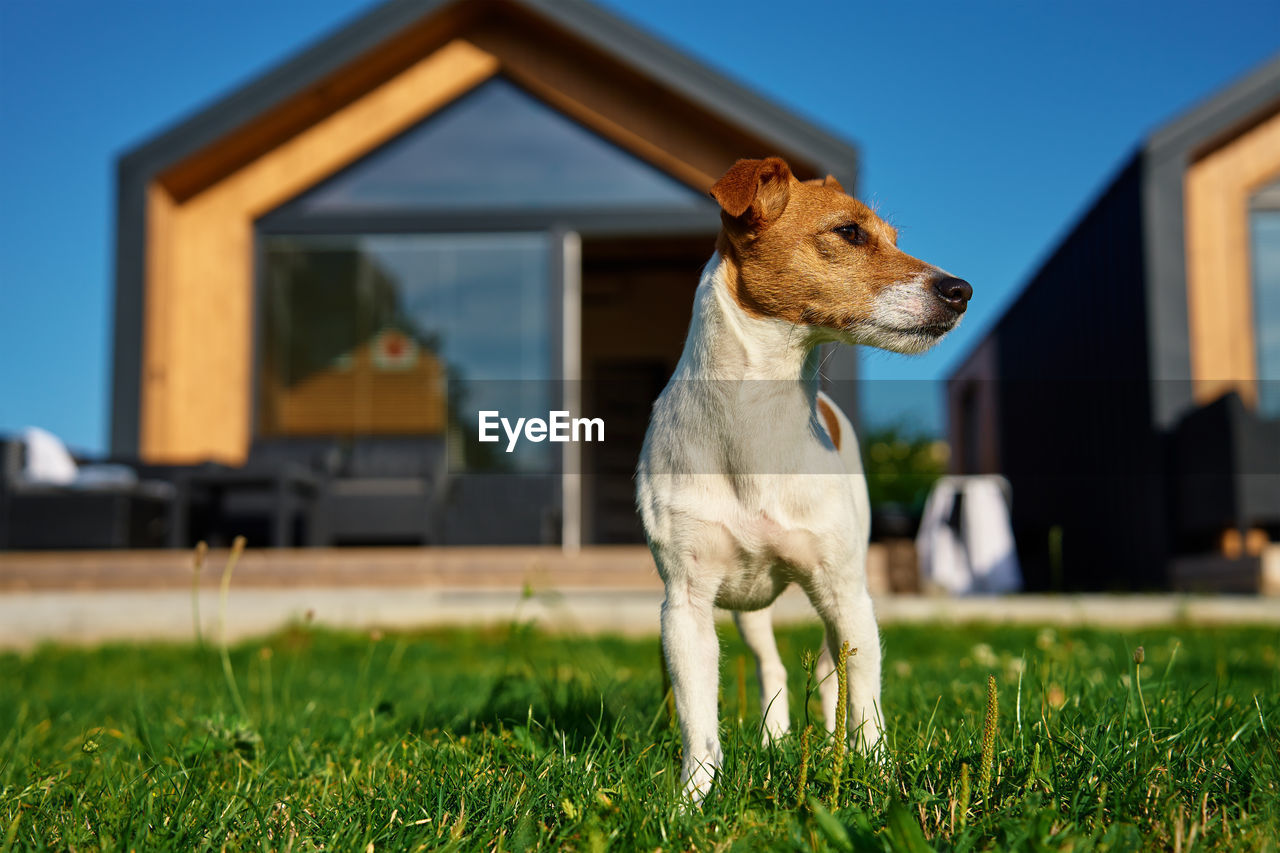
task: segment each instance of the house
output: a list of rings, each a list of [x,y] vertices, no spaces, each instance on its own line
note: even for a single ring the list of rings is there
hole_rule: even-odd
[[[1013,515],[1022,564],[1031,588],[1144,588],[1209,586],[1255,588],[1267,541],[1280,538],[1280,63],[1278,58],[1149,135],[1030,280],[1014,302],[947,380],[949,434],[956,473],[1003,472],[1013,484]]]
[[[302,461],[339,452],[380,459],[380,477],[432,452],[450,473],[439,544],[637,543],[631,478],[650,406],[678,359],[701,266],[712,253],[719,212],[705,192],[737,157],[784,156],[801,179],[833,174],[852,187],[858,162],[853,147],[582,0],[398,0],[376,7],[352,24],[125,154],[119,161],[111,452],[152,465],[243,462],[271,453]],[[526,443],[513,451],[477,441],[478,413],[494,409],[516,418],[563,410],[605,420],[604,443]],[[851,379],[854,356],[844,352],[829,372]],[[853,411],[852,383],[841,383],[842,404]],[[413,444],[402,466],[397,453]]]

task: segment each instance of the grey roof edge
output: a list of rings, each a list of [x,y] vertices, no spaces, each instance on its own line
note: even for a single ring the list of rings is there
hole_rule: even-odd
[[[423,17],[461,0],[389,0],[344,23],[228,92],[193,110],[122,153],[118,159],[121,176],[153,172],[202,148],[244,124],[247,119],[265,112],[286,98],[336,71]]]
[[[583,0],[505,0],[526,9],[608,53],[728,123],[740,126],[853,183],[859,157],[855,146],[782,107],[603,8]],[[121,179],[137,178],[156,172],[210,144],[290,96],[334,72],[412,24],[451,5],[466,3],[470,0],[389,0],[331,32],[268,70],[123,152],[117,160]]]
[[[856,146],[821,127],[811,119],[802,117],[667,42],[588,0],[514,0],[520,4],[534,10],[586,41],[604,47],[613,55],[715,115],[806,157],[818,166],[853,182],[859,158]]]
[[[1201,101],[1149,134],[1146,144],[1149,153],[1155,160],[1171,156],[1185,156],[1219,136],[1256,119],[1280,100],[1280,52],[1270,59]]]

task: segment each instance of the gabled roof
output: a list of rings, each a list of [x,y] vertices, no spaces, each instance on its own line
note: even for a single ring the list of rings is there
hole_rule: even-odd
[[[1212,95],[1151,133],[1146,144],[1148,156],[1157,159],[1173,156],[1194,157],[1215,146],[1219,142],[1237,135],[1261,119],[1275,112],[1280,93],[1280,54],[1226,88]]]
[[[814,166],[853,182],[858,153],[853,145],[789,111],[586,0],[389,0],[254,80],[126,152],[119,161],[121,175],[154,174],[216,142],[243,126],[246,122],[319,85],[351,63],[435,17],[444,25],[449,16],[524,11],[537,17],[601,51],[727,123],[741,128],[777,146],[778,151],[801,157]]]

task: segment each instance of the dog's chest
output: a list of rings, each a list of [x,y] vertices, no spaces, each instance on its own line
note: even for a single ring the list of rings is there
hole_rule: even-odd
[[[856,547],[849,503],[844,497],[844,477],[839,475],[764,478],[747,488],[718,477],[720,488],[709,488],[705,478],[696,499],[679,489],[670,508],[672,525],[661,525],[675,535],[664,539],[662,551],[687,555],[692,559],[671,561],[663,573],[697,572],[689,579],[714,591],[717,606],[738,610],[752,610],[767,607],[790,582],[801,583],[836,566],[849,566]],[[803,485],[805,489],[798,495],[788,491]]]
[[[790,582],[800,580],[821,568],[831,557],[820,536],[815,530],[780,523],[764,512],[760,512],[725,527],[730,549],[716,599],[717,606],[738,610],[753,610],[768,606]]]

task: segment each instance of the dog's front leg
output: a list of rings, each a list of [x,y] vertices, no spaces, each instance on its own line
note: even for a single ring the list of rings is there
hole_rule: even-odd
[[[764,740],[766,744],[790,730],[786,670],[778,651],[772,625],[771,607],[756,611],[734,612],[734,619],[744,641],[757,660],[757,672],[761,690],[761,705],[764,722]]]
[[[837,660],[842,645],[847,642],[850,650],[847,667],[848,701],[847,729],[851,740],[858,748],[871,752],[881,740],[883,721],[880,704],[881,686],[881,653],[880,640],[871,599],[865,591],[849,592],[837,584],[835,589],[810,592],[810,598],[826,625],[827,652],[832,661]],[[833,728],[835,702],[833,696],[830,702],[831,714],[827,717],[828,728]],[[828,680],[834,684],[834,676]]]
[[[661,621],[663,648],[675,698],[681,728],[684,750],[681,780],[685,794],[698,804],[706,794],[723,759],[718,733],[719,646],[714,624],[713,607],[714,596],[695,590],[692,584],[682,580],[668,580]]]

